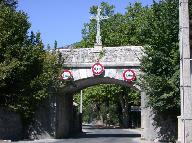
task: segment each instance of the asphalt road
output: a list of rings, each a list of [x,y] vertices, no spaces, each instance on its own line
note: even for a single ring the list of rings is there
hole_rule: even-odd
[[[136,129],[137,130],[131,129],[103,129],[94,128],[89,126],[85,126],[83,130],[83,133],[75,136],[75,137],[67,139],[49,139],[30,141],[20,141],[16,143],[140,143],[140,131]]]

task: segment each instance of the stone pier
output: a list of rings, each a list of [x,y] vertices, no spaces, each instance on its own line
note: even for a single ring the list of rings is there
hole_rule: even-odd
[[[57,94],[56,105],[56,138],[64,138],[69,137],[70,133],[72,129],[73,123],[73,96],[69,94],[61,95],[60,93],[58,96]]]
[[[143,91],[141,91],[141,126],[142,132],[141,136],[142,134],[141,138],[142,140],[153,141],[157,138],[158,138],[157,133],[155,129],[154,122],[153,117],[154,119],[154,114],[150,108],[145,106],[148,106],[146,105],[147,101],[146,93]]]

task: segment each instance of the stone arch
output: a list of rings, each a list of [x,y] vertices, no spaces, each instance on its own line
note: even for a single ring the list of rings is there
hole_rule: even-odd
[[[92,86],[100,84],[115,84],[124,86],[129,87],[133,88],[132,89],[140,91],[141,90],[140,87],[133,82],[131,82],[120,80],[113,78],[105,77],[101,77],[97,76],[99,77],[90,77],[85,79],[81,79],[76,81],[71,81],[71,83],[67,85],[59,91],[61,92],[59,93],[68,94],[72,94],[78,91],[86,88]]]
[[[72,109],[73,103],[73,95],[77,92],[88,87],[100,84],[115,84],[124,86],[129,87],[133,88],[132,89],[141,91],[139,86],[136,86],[134,82],[129,82],[112,78],[106,77],[99,76],[95,77],[92,77],[84,79],[82,79],[74,81],[68,81],[69,83],[60,90],[57,96],[56,102],[57,106],[56,113],[56,138],[62,138],[69,137],[70,133],[73,133],[71,129],[72,125],[71,121],[73,120],[72,117],[72,113],[73,113]]]

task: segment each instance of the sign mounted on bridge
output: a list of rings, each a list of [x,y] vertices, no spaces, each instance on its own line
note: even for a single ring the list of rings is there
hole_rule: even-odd
[[[62,74],[61,75],[61,79],[64,80],[70,80],[68,79],[72,78],[72,74],[71,71],[67,70],[63,70]]]
[[[92,71],[94,75],[101,75],[104,71],[104,66],[103,65],[99,63],[95,63],[92,67]]]
[[[129,81],[130,82],[135,80],[136,78],[135,72],[133,70],[129,69],[128,69],[123,72],[123,76],[124,80]]]

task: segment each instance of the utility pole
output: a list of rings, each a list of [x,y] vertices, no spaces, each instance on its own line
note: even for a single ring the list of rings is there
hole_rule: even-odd
[[[83,105],[82,106],[83,102],[83,98],[82,100],[83,96],[83,91],[81,89],[80,100],[80,114],[82,114],[82,107]]]
[[[181,138],[181,143],[191,143],[192,141],[192,107],[191,80],[191,68],[190,64],[191,58],[190,51],[189,32],[189,5],[188,0],[179,0],[179,14],[180,34],[180,87],[181,107],[181,121],[179,127],[180,125],[181,129],[179,129],[179,135]]]

